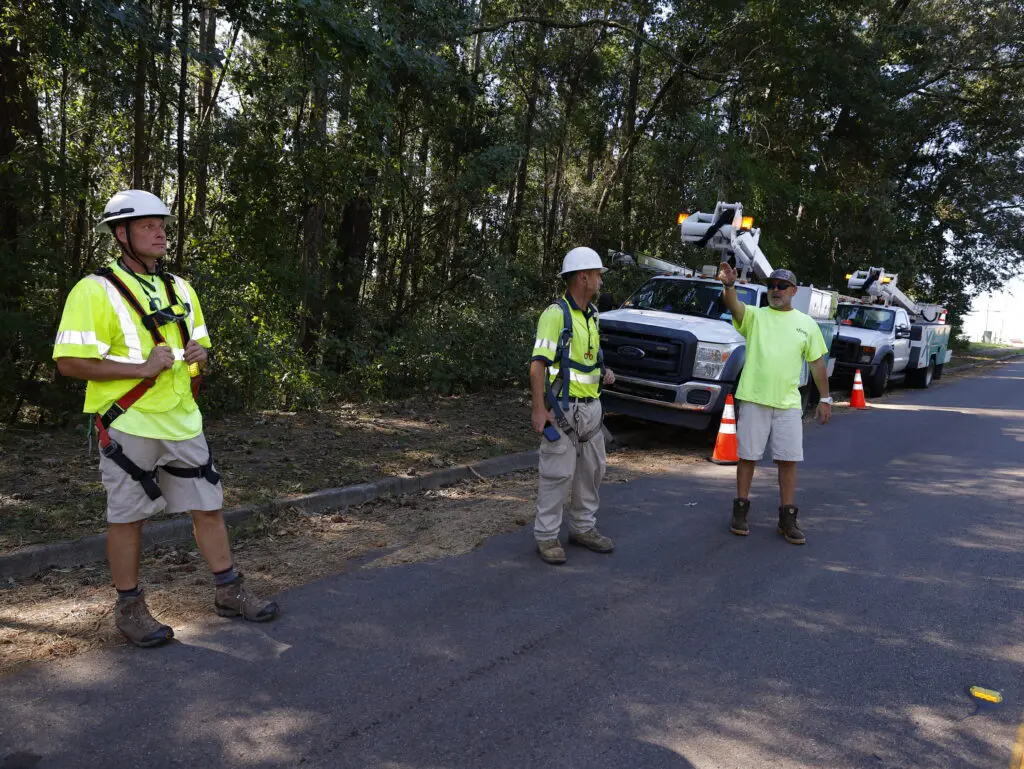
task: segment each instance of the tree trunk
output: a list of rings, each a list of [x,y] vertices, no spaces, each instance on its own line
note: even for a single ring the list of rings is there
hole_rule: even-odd
[[[186,198],[187,165],[185,147],[185,134],[188,106],[188,52],[191,10],[190,0],[182,0],[182,19],[180,39],[180,60],[178,106],[177,139],[177,232],[174,268],[178,272],[182,272],[185,235],[186,217],[187,213]]]
[[[637,142],[646,130],[659,110],[664,99],[679,77],[681,69],[677,67],[667,79],[661,84],[641,122],[639,129],[634,131],[630,143],[624,146],[610,174],[608,174],[603,188],[598,207],[598,221],[603,214],[610,200],[611,192],[631,158]]]
[[[324,293],[322,285],[322,258],[324,242],[325,199],[323,187],[311,179],[309,196],[303,220],[300,259],[302,274],[305,284],[302,319],[299,344],[303,352],[308,356],[315,350],[318,333],[323,329]],[[325,83],[319,82],[314,87],[311,99],[312,103],[309,115],[311,130],[310,142],[304,146],[302,154],[310,157],[319,155],[324,150],[327,127],[327,96]]]
[[[327,333],[334,338],[343,338],[354,328],[361,291],[368,262],[368,249],[372,233],[372,209],[369,190],[364,190],[356,197],[348,201],[344,208],[337,236],[337,254],[331,273],[329,284],[328,304],[331,321]],[[340,373],[348,368],[350,362],[345,358],[338,358],[333,363],[335,370]]]
[[[34,137],[39,144],[42,140],[42,132],[37,109],[37,99],[31,88],[28,78],[29,70],[23,47],[17,40],[3,39],[0,43],[0,160],[6,160],[13,157],[19,143],[18,134]],[[0,248],[13,246],[19,230],[19,213],[24,202],[17,188],[16,174],[5,168],[0,177]]]
[[[417,156],[418,161],[417,170],[419,178],[416,184],[416,193],[414,199],[414,208],[412,212],[412,237],[411,291],[413,300],[421,289],[423,269],[423,237],[426,197],[427,177],[427,167],[429,155],[429,133],[425,128],[420,131],[420,143]]]
[[[536,115],[536,107],[539,94],[540,78],[535,69],[527,102],[526,115],[523,122],[522,145],[522,155],[520,160],[508,215],[508,234],[506,252],[509,263],[514,261],[518,252],[522,213],[525,205],[525,196]]]
[[[564,104],[554,164],[554,180],[552,185],[551,198],[546,214],[543,239],[542,274],[547,275],[555,265],[558,256],[554,252],[559,213],[562,209],[562,192],[566,170],[567,158],[570,153],[570,127],[578,102],[579,86],[581,78],[585,71],[585,65],[604,38],[604,34],[598,34],[577,59],[568,86]]]
[[[624,122],[624,146],[633,147],[636,127],[636,116],[641,64],[641,57],[643,40],[642,36],[645,20],[642,16],[637,19],[638,36],[634,39]],[[632,194],[633,190],[632,151],[628,157],[623,173],[622,198],[622,225],[620,247],[628,253],[632,252]]]
[[[198,128],[198,144],[195,161],[195,200],[194,221],[201,227],[205,227],[208,185],[210,137],[211,119],[205,116],[213,114],[213,68],[209,62],[216,45],[216,29],[217,13],[212,4],[200,11],[200,32],[201,38],[200,49],[203,59],[199,103],[197,114],[203,117]]]
[[[152,78],[151,82],[155,84],[161,82],[165,73],[170,73],[174,66],[174,30],[173,26],[174,0],[162,0],[159,6],[159,17],[156,26],[161,29],[164,53],[159,62],[154,59]],[[151,105],[150,130],[150,146],[165,147],[170,144],[171,122],[169,101],[165,87],[154,87],[149,90],[155,102]],[[150,164],[150,174],[144,179],[145,189],[162,196],[166,170],[164,161]]]
[[[147,160],[146,145],[146,92],[148,57],[148,48],[143,37],[141,35],[136,44],[136,54],[133,105],[133,176],[132,187],[136,189],[144,189],[145,169]]]

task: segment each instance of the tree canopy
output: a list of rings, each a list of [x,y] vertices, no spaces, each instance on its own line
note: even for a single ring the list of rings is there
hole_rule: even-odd
[[[150,0],[26,0],[0,9],[0,259],[0,402],[6,418],[61,420],[79,408],[74,388],[56,378],[49,357],[62,303],[76,280],[114,255],[110,238],[91,231],[106,199],[119,188],[140,187],[164,197],[179,216],[167,262],[195,282],[217,346],[210,393],[217,408],[312,407],[326,397],[394,394],[416,390],[448,393],[523,381],[535,316],[553,292],[561,254],[575,245],[645,253],[697,266],[710,256],[681,245],[675,219],[679,211],[710,210],[717,200],[742,201],[762,229],[761,245],[774,265],[790,267],[806,282],[842,289],[846,272],[877,264],[900,274],[900,285],[921,300],[945,302],[955,318],[968,311],[972,295],[1001,286],[1024,253],[1021,189],[1024,178],[1024,4],[1016,0],[727,0],[716,2],[456,0]]]

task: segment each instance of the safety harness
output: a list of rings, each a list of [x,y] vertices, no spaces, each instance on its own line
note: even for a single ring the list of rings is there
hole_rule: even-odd
[[[601,373],[598,383],[599,394],[605,367],[603,353],[599,345],[596,361],[593,365],[580,364],[571,359],[571,343],[573,336],[573,327],[571,310],[565,297],[560,297],[556,302],[563,312],[563,327],[556,345],[554,360],[558,362],[559,374],[553,381],[550,374],[550,363],[546,368],[547,389],[546,394],[547,404],[554,415],[556,424],[575,445],[588,442],[601,430],[601,424],[581,436],[569,420],[567,415],[570,401],[570,371],[575,370],[585,374],[590,374],[599,369]],[[592,305],[588,305],[589,310],[596,313],[596,309]]]
[[[134,480],[141,483],[148,497],[153,501],[163,494],[156,481],[157,476],[156,469],[150,471],[144,470],[125,455],[120,444],[108,434],[108,429],[112,422],[123,414],[156,384],[156,377],[150,377],[142,380],[114,402],[103,414],[97,413],[95,419],[101,452],[121,468]],[[125,283],[108,267],[93,273],[110,282],[126,302],[140,317],[144,326],[150,333],[156,346],[167,344],[159,327],[172,323],[177,323],[184,344],[191,337],[185,320],[188,305],[180,305],[186,308],[186,313],[178,314],[171,311],[179,302],[172,277],[166,273],[160,273],[171,304],[169,308],[148,313]],[[212,484],[220,482],[220,475],[214,470],[211,451],[205,464],[199,467],[182,468],[165,465],[161,466],[164,471],[177,477],[188,478],[202,477]],[[192,395],[197,397],[201,381],[201,376],[191,378]]]

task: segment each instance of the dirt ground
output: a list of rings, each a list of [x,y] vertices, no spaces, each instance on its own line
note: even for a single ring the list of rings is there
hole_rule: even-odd
[[[263,594],[272,594],[331,575],[359,568],[375,568],[462,554],[470,551],[495,534],[512,531],[533,521],[536,471],[526,471],[491,479],[476,480],[437,490],[376,501],[314,517],[293,509],[254,518],[232,532],[236,562],[244,569],[249,585]],[[0,677],[33,663],[72,657],[87,650],[124,643],[111,618],[112,592],[105,563],[69,569],[53,569],[36,576],[0,585]],[[142,573],[153,615],[173,627],[211,612],[213,592],[210,575],[197,550],[187,547],[157,549],[143,558]],[[698,448],[658,447],[620,450],[610,456],[606,483],[625,482],[641,474],[671,472],[684,464],[703,461],[708,451]]]
[[[314,412],[264,412],[208,420],[205,426],[225,488],[226,509],[308,492],[376,480],[388,476],[417,474],[537,447],[529,422],[529,396],[523,391],[509,390],[456,397],[419,398],[368,405],[340,404]],[[90,454],[85,415],[74,428],[61,430],[8,429],[0,433],[0,553],[43,542],[72,539],[104,531],[104,494],[99,480],[97,451],[94,438]]]
[[[528,399],[524,393],[496,393],[458,399],[418,400],[360,410],[348,406],[313,415],[263,414],[210,423],[210,433],[218,437],[230,506],[282,494],[344,485],[390,474],[420,472],[537,446],[528,426]],[[456,555],[472,550],[493,535],[514,530],[532,521],[536,473],[528,471],[380,501],[314,516],[292,509],[255,517],[233,532],[234,550],[251,586],[270,595],[332,574]],[[70,569],[54,569],[32,577],[0,584],[0,677],[32,663],[71,657],[86,650],[124,643],[111,619],[112,591],[105,563]],[[73,492],[85,493],[103,503],[93,461],[80,460],[61,435],[3,435],[0,475],[5,517],[11,504],[43,508],[53,503],[62,516],[74,511]],[[155,550],[144,557],[142,573],[154,614],[169,625],[180,625],[209,612],[213,593],[207,568],[194,547]],[[712,447],[707,436],[665,428],[643,430],[639,423],[612,417],[608,424],[628,445],[610,453],[606,483],[624,482],[639,476],[677,471],[687,464],[704,462]],[[972,370],[948,369],[946,379],[980,375],[1001,365],[979,355]],[[101,528],[90,512],[68,529],[90,534]],[[17,474],[30,466],[29,455],[37,468],[32,483],[18,481]],[[27,534],[19,531],[2,541],[9,547],[25,541]],[[63,479],[44,486],[45,472]],[[626,437],[639,431],[643,437],[633,442]],[[900,398],[900,389],[886,397]]]

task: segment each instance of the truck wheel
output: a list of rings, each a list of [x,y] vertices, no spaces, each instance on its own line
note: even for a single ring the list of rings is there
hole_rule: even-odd
[[[892,363],[889,359],[885,359],[878,367],[875,373],[870,380],[867,387],[869,396],[873,398],[881,397],[888,389]]]
[[[934,372],[934,379],[939,381],[942,377],[943,371],[943,364],[936,364]]]
[[[921,389],[928,389],[933,381],[935,370],[935,363],[933,358],[926,368],[914,373],[916,373],[914,385]]]

